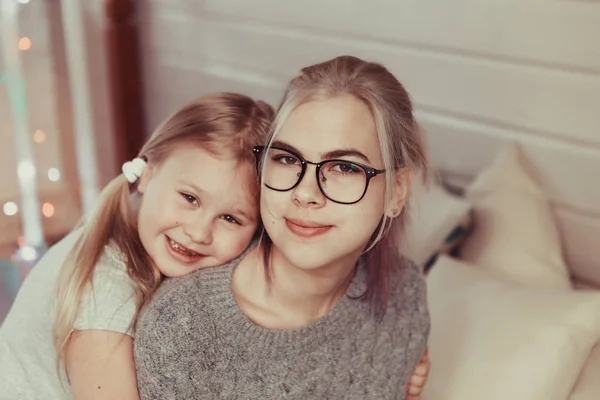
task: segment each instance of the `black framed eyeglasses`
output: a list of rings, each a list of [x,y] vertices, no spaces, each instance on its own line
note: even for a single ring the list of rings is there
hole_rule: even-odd
[[[265,156],[264,152],[267,146],[257,146],[252,148],[257,160],[257,167],[259,171],[264,171],[263,180],[268,189],[283,192],[294,189],[302,180],[306,172],[308,164],[315,165],[317,182],[320,190],[327,199],[340,204],[353,204],[359,202],[366,194],[370,180],[374,177],[385,172],[362,164],[346,160],[336,159],[325,160],[320,162],[313,162],[306,160],[292,151],[278,147],[269,147]],[[263,169],[262,162],[266,163]]]

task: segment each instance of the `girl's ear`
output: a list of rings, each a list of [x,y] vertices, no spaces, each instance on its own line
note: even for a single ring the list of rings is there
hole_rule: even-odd
[[[407,201],[410,194],[410,190],[414,176],[413,171],[408,168],[401,168],[396,171],[395,174],[393,193],[393,197],[387,210],[386,213],[391,219],[400,215]]]
[[[144,169],[144,170],[141,177],[139,178],[137,187],[137,191],[142,194],[144,193],[150,180],[151,180],[154,170],[153,166],[147,165]]]

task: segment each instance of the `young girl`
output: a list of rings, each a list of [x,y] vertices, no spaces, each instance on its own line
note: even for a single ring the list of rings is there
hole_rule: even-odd
[[[207,269],[170,282],[161,288],[140,318],[134,347],[141,399],[201,398],[206,399],[405,399],[410,374],[424,353],[430,328],[424,280],[419,268],[400,257],[400,243],[405,205],[415,173],[426,168],[425,154],[408,94],[397,80],[384,66],[345,56],[303,69],[291,82],[277,114],[269,144],[255,148],[262,175],[260,208],[264,231],[262,239],[238,259],[222,267]]]
[[[123,175],[116,178],[104,189],[94,212],[83,225],[49,250],[26,279],[0,331],[0,399],[86,399],[100,397],[110,399],[138,399],[132,348],[136,315],[147,302],[163,278],[181,276],[199,269],[223,264],[240,255],[250,242],[258,226],[258,187],[252,147],[265,142],[273,114],[269,106],[243,95],[223,93],[203,97],[179,110],[157,129],[135,160],[123,166]]]

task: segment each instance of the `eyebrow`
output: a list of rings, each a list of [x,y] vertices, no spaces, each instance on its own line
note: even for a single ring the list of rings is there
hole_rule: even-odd
[[[330,151],[323,153],[321,157],[323,160],[332,159],[343,157],[352,156],[359,158],[366,162],[366,163],[371,164],[370,160],[365,154],[354,148],[350,148],[346,149],[339,149]],[[285,150],[288,150],[301,156],[304,157],[301,151],[291,145],[281,141],[274,141],[272,144],[273,147],[278,147]]]
[[[208,193],[193,183],[180,179],[176,180],[180,185],[188,186],[194,191],[200,195],[201,194],[207,195]],[[249,222],[253,222],[257,219],[254,216],[239,208],[235,208],[232,213],[232,214],[236,215],[240,215]]]

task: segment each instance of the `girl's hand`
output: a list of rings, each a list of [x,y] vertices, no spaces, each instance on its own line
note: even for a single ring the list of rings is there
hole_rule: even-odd
[[[407,395],[406,400],[421,400],[423,389],[428,377],[431,364],[428,357],[428,349],[426,349],[419,363],[413,372],[408,383],[407,388]]]

